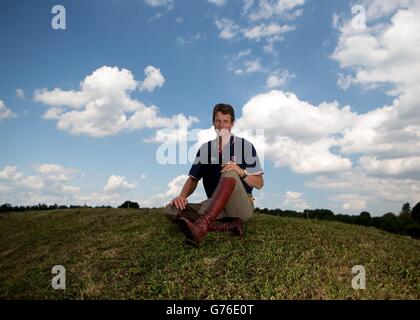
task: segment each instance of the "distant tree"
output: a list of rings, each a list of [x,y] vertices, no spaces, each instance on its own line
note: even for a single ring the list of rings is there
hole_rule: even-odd
[[[11,212],[13,209],[14,208],[10,205],[12,204],[6,203],[0,206],[0,212]]]
[[[355,218],[355,222],[356,224],[365,225],[365,226],[370,225],[371,220],[371,216],[369,212],[365,211],[364,211],[360,213],[358,217]]]
[[[58,205],[56,204],[52,205],[51,204],[48,208],[49,210],[53,210],[58,209]]]
[[[399,228],[397,218],[395,214],[391,212],[389,212],[382,216],[380,227],[386,231],[398,233],[399,232]]]
[[[413,208],[411,212],[411,217],[413,221],[419,224],[420,224],[420,202],[418,202]]]
[[[313,219],[330,220],[334,220],[334,214],[331,210],[327,209],[314,209],[316,210],[305,209],[303,212],[303,217],[309,219]]]
[[[138,209],[140,208],[138,203],[137,202],[125,201],[123,204],[118,207],[119,208]]]
[[[411,211],[410,204],[408,203],[403,204],[403,205],[398,217],[398,220],[401,226],[408,225],[412,224],[413,222],[411,215]]]
[[[403,230],[404,234],[405,234],[414,238],[420,239],[420,225],[418,224],[412,224],[404,226]]]
[[[403,213],[405,213],[410,214],[411,212],[410,204],[408,203],[404,203],[406,204],[403,204],[400,214]]]

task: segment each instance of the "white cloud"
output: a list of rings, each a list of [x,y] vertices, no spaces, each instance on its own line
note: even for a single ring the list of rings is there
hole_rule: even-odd
[[[362,152],[368,155],[381,157],[383,160],[397,158],[419,156],[419,151],[420,142],[415,129],[420,120],[420,77],[417,71],[420,67],[420,1],[363,1],[366,7],[368,27],[360,30],[354,30],[351,21],[345,21],[340,28],[340,36],[338,44],[332,56],[348,74],[340,74],[338,85],[343,88],[358,84],[366,88],[380,88],[383,83],[393,88],[386,93],[396,97],[391,105],[378,108],[357,117],[353,124],[343,132],[343,139],[340,144],[344,153]],[[383,18],[390,15],[389,20]]]
[[[56,88],[50,91],[44,89],[36,90],[34,94],[35,98],[35,101],[39,101],[52,106],[66,106],[75,109],[81,109],[90,99],[88,90],[78,91],[71,90],[69,91],[64,91],[59,88]]]
[[[415,0],[362,0],[361,3],[366,9],[366,16],[367,20],[372,20],[382,18],[389,15],[393,13],[397,10],[401,8],[407,8],[415,3]]]
[[[330,148],[338,144],[334,139],[328,138],[321,139],[317,141],[311,142],[297,141],[288,137],[282,137],[280,136],[275,138],[271,143],[266,143],[265,148],[265,158],[273,161],[275,166],[285,166],[290,167],[293,172],[304,174],[326,172],[336,172],[349,170],[352,166],[351,160],[338,155],[333,154],[330,150]]]
[[[226,0],[208,0],[208,2],[209,2],[216,5],[221,7],[225,5],[226,4]]]
[[[21,98],[25,98],[24,91],[23,89],[19,88],[17,89],[16,90],[16,97]]]
[[[42,174],[72,174],[76,172],[77,172],[77,170],[70,168],[65,168],[60,165],[54,164],[35,164],[34,167],[36,171]]]
[[[174,0],[144,0],[145,3],[153,7],[157,7],[161,6],[165,7],[170,10],[172,10],[175,6]]]
[[[184,22],[184,19],[182,17],[178,16],[175,21],[175,22],[180,23]]]
[[[176,44],[179,46],[184,46],[192,43],[199,40],[207,38],[205,37],[207,36],[200,34],[202,33],[196,33],[196,34],[186,39],[186,38],[179,36],[178,36],[176,40]]]
[[[262,38],[267,38],[271,39],[274,37],[281,39],[282,34],[295,30],[295,27],[287,25],[280,25],[273,23],[268,25],[262,24],[249,28],[243,29],[243,33],[245,38],[258,41]]]
[[[252,51],[251,49],[247,49],[247,50],[240,51],[234,58],[234,60],[238,60],[242,58],[243,57],[249,56],[250,55]]]
[[[5,202],[17,205],[31,205],[41,203],[52,204],[56,203],[61,204],[76,204],[76,198],[80,193],[80,188],[67,184],[74,178],[74,174],[79,170],[68,168],[55,164],[34,164],[32,167],[36,173],[31,175],[25,175],[17,170],[16,166],[7,166],[0,172],[0,176],[6,180],[4,185],[0,186],[1,191],[0,196],[0,202]]]
[[[286,136],[298,140],[314,140],[339,133],[353,122],[356,116],[351,110],[349,106],[340,108],[337,102],[328,103],[324,102],[317,106],[312,105],[307,102],[299,100],[297,96],[290,92],[285,92],[277,90],[273,90],[269,92],[257,95],[250,99],[244,106],[242,111],[243,115],[238,123],[247,128],[259,128],[264,129],[266,134],[270,137],[275,136]]]
[[[57,125],[58,129],[75,134],[84,134],[95,137],[102,137],[116,134],[120,132],[136,130],[144,128],[156,128],[163,127],[172,128],[177,126],[180,119],[186,119],[184,115],[179,114],[170,118],[160,117],[158,108],[153,105],[148,107],[139,101],[130,98],[130,93],[138,87],[138,83],[129,70],[112,67],[104,66],[94,71],[81,82],[79,91],[64,91],[59,88],[49,91],[45,89],[35,91],[35,100],[52,107],[44,114],[44,119],[58,119]],[[141,86],[146,90],[152,90],[157,86],[163,85],[164,79],[159,70],[149,65],[145,70],[147,77]],[[191,123],[199,121],[195,118],[190,117],[186,120]]]
[[[34,164],[33,167],[37,173],[41,175],[44,181],[48,181],[49,183],[56,182],[67,182],[72,180],[74,174],[78,172],[76,169],[70,168],[65,168],[59,165],[55,164]]]
[[[217,19],[216,18],[215,23],[220,32],[219,36],[223,39],[232,39],[236,37],[240,30],[239,26],[235,24],[232,20],[225,18],[222,19]]]
[[[339,145],[339,141],[335,136],[352,123],[356,116],[349,107],[339,108],[337,102],[330,103],[324,102],[318,106],[314,106],[304,101],[299,100],[293,93],[274,90],[267,93],[258,95],[250,99],[242,109],[242,117],[238,119],[235,128],[239,130],[245,130],[251,128],[264,130],[264,158],[272,161],[277,166],[288,166],[295,172],[302,173],[331,172],[351,169],[352,165],[350,160],[332,152],[330,149]]]
[[[359,159],[359,163],[362,168],[369,174],[377,175],[402,176],[413,175],[417,174],[420,179],[420,157],[411,157],[388,159],[377,159],[377,157],[368,156],[364,156]]]
[[[157,87],[162,87],[165,82],[165,79],[161,73],[159,68],[156,68],[150,65],[146,67],[144,71],[146,76],[145,80],[141,83],[140,87],[140,91],[146,91],[151,92]]]
[[[358,213],[354,211],[359,211],[365,209],[366,207],[366,196],[362,196],[358,194],[351,193],[349,194],[339,194],[332,197],[331,196],[331,200],[342,203],[341,204],[341,208],[347,211],[352,211],[350,212],[356,213]]]
[[[303,8],[304,0],[260,0],[256,1],[250,0],[245,0],[241,16],[247,19],[241,19],[237,22],[229,18],[216,18],[215,23],[220,32],[219,37],[226,40],[241,39],[256,41],[264,40],[263,45],[264,52],[274,54],[274,43],[284,40],[284,34],[292,31],[297,28],[289,22],[294,20],[303,14]]]
[[[16,117],[16,114],[6,107],[6,106],[2,100],[0,100],[0,123],[2,119],[7,119]]]
[[[16,166],[7,166],[1,171],[0,172],[0,179],[11,180],[17,180],[21,178],[22,178],[23,174],[22,172],[18,172]]]
[[[352,83],[369,87],[387,83],[393,85],[395,90],[388,92],[394,95],[408,92],[420,83],[420,75],[416,71],[420,65],[420,44],[420,1],[404,1],[413,4],[409,9],[399,9],[392,17],[389,23],[380,22],[361,30],[353,28],[351,21],[346,21],[340,29],[340,36],[338,44],[332,56],[333,59],[337,60],[342,68],[349,68],[354,71],[352,78]],[[373,1],[372,5],[368,7],[367,12],[374,11],[370,8],[377,8],[374,4],[379,2]],[[399,2],[394,1],[392,7]]]
[[[302,199],[303,193],[296,192],[290,191],[286,191],[286,192],[283,198],[283,206],[286,206],[286,209],[290,209],[300,211],[310,208],[310,207],[305,200],[306,199]]]
[[[238,59],[236,55],[228,65],[228,70],[233,72],[234,74],[239,75],[247,74],[251,73],[260,72],[265,72],[264,68],[262,67],[260,58],[258,58],[251,60],[246,60],[241,62],[237,62]],[[244,57],[245,55],[241,56]]]
[[[104,191],[109,192],[119,192],[128,190],[133,189],[136,185],[136,183],[130,183],[124,180],[127,178],[123,176],[111,175],[108,180],[104,188]]]
[[[420,181],[408,178],[378,177],[369,176],[360,168],[355,168],[354,170],[330,175],[319,176],[306,182],[305,185],[311,188],[330,191],[336,193],[364,195],[357,198],[366,201],[366,207],[368,202],[372,205],[389,207],[389,204],[394,204],[398,206],[405,202],[416,203],[419,201],[420,187]],[[343,204],[349,203],[348,199],[341,198]],[[378,212],[379,215],[385,212]]]
[[[179,195],[181,191],[184,184],[189,177],[186,175],[180,175],[175,177],[167,184],[167,188],[165,192],[158,193],[152,196],[145,200],[143,199],[139,201],[142,206],[152,207],[156,207],[165,206],[174,198]],[[198,190],[198,187],[195,192],[188,199],[188,203],[196,202],[200,202],[206,199],[206,198],[202,192]]]
[[[244,62],[244,69],[246,73],[252,73],[257,72],[262,70],[262,65],[261,67],[260,59],[256,59],[254,60],[248,60]]]
[[[272,89],[273,88],[278,88],[282,87],[288,83],[291,79],[295,78],[295,75],[288,72],[288,70],[281,70],[269,76],[266,83],[268,88]]]
[[[31,189],[40,189],[44,188],[45,184],[45,182],[42,176],[40,175],[31,175],[33,176],[24,177],[20,182],[21,185]]]
[[[268,19],[277,18],[290,19],[294,17],[298,16],[302,14],[302,9],[293,10],[303,5],[305,1],[303,0],[260,0],[258,1],[245,1],[244,14],[252,21]]]

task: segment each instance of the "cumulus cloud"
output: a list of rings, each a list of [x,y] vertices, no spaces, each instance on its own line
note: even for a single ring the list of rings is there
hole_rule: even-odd
[[[295,27],[287,25],[281,25],[273,23],[268,25],[262,24],[248,28],[243,29],[243,34],[245,38],[258,41],[263,38],[267,38],[272,39],[275,37],[277,39],[281,39],[282,34],[295,30]]]
[[[340,37],[332,57],[340,63],[340,67],[348,73],[340,75],[338,85],[345,89],[352,85],[360,85],[368,89],[388,88],[387,94],[395,97],[392,104],[378,108],[364,114],[358,115],[351,125],[343,131],[343,138],[340,143],[343,154],[362,153],[366,156],[360,159],[360,164],[369,174],[398,175],[404,176],[410,172],[414,173],[413,165],[417,164],[417,159],[420,155],[420,145],[418,125],[420,118],[420,77],[417,71],[420,67],[420,1],[382,1],[370,0],[361,2],[366,7],[367,23],[366,28],[354,28],[351,20],[344,21],[340,27]]]
[[[347,197],[335,197],[335,200],[340,200],[343,207],[346,203],[357,202],[361,205],[363,200],[368,204],[386,208],[392,205],[399,207],[405,202],[416,203],[419,201],[420,187],[420,181],[410,178],[380,177],[370,176],[359,167],[351,171],[334,174],[317,176],[317,177],[306,182],[305,185],[311,188],[330,191],[339,194],[350,194],[359,196]],[[377,212],[377,214],[382,214],[385,212]],[[352,197],[354,201],[350,201]],[[349,210],[352,207],[348,206]]]
[[[338,102],[324,102],[317,106],[312,105],[308,102],[302,101],[293,93],[273,90],[267,93],[259,94],[250,99],[244,106],[242,110],[242,117],[237,124],[247,128],[263,128],[270,138],[274,135],[279,136],[286,136],[294,139],[311,140],[326,137],[340,132],[350,124],[356,117],[349,106],[340,108]]]
[[[217,19],[216,18],[215,23],[220,32],[219,36],[223,39],[227,39],[227,40],[235,38],[238,33],[239,33],[240,29],[240,27],[231,20],[226,18],[222,18],[224,19]]]
[[[243,37],[245,39],[259,41],[262,39],[266,39],[270,44],[276,41],[283,40],[283,34],[295,30],[295,27],[287,25],[281,25],[274,23],[268,24],[261,24],[248,27],[241,27],[231,20],[226,18],[221,19],[216,19],[215,23],[220,32],[219,37],[223,39],[233,39],[239,36]]]
[[[144,128],[172,128],[177,126],[180,119],[185,119],[190,123],[198,122],[197,118],[191,117],[186,118],[182,113],[168,118],[159,116],[159,109],[155,106],[146,106],[141,102],[130,97],[130,93],[136,89],[139,85],[129,70],[116,67],[103,66],[99,68],[81,82],[79,91],[67,91],[57,88],[50,91],[43,89],[35,91],[35,100],[51,106],[44,115],[45,119],[57,119],[57,128],[75,134],[84,134],[95,137],[102,137]],[[147,76],[140,86],[145,90],[151,91],[157,86],[163,86],[164,79],[161,75],[159,69],[149,66],[145,70]]]
[[[208,0],[208,2],[209,2],[216,5],[220,7],[224,6],[226,4],[226,0]]]
[[[25,98],[24,90],[20,88],[19,88],[17,89],[16,90],[16,97],[21,98]]]
[[[152,207],[158,207],[167,205],[173,198],[179,195],[185,182],[189,177],[186,175],[180,175],[173,178],[167,185],[166,191],[158,193],[152,196],[145,199],[140,200],[140,204],[143,206]],[[193,202],[197,203],[202,201],[206,199],[203,192],[198,189],[202,187],[201,181],[199,184],[199,188],[197,188],[193,195],[188,198],[188,202],[192,203]]]
[[[242,16],[246,19],[241,19],[237,22],[229,18],[216,18],[215,24],[220,32],[218,37],[228,40],[242,40],[244,39],[258,42],[264,40],[263,48],[266,53],[274,53],[274,44],[285,39],[283,35],[296,29],[296,27],[289,23],[302,15],[303,11],[302,7],[305,1],[303,0],[278,0],[274,1],[268,0],[260,0],[256,1],[250,0],[245,0],[242,12]]]
[[[410,157],[387,159],[379,159],[376,157],[368,156],[364,156],[359,159],[359,163],[361,167],[365,171],[370,174],[375,174],[393,176],[409,176],[413,177],[417,176],[420,180],[420,157]]]
[[[263,71],[263,68],[260,62],[260,59],[257,59],[253,60],[247,60],[243,62],[241,66],[237,68],[230,66],[229,69],[238,75],[245,74],[253,73]]]
[[[104,188],[104,191],[111,192],[119,192],[128,190],[133,189],[136,185],[136,183],[130,183],[126,181],[126,177],[122,176],[115,175],[111,175],[108,180]]]
[[[16,117],[16,114],[13,112],[8,108],[6,106],[2,100],[0,100],[0,123],[3,119],[7,119]]]
[[[358,195],[360,194],[349,193],[351,194],[339,194],[332,197],[331,196],[331,200],[341,203],[341,208],[347,211],[351,211],[351,212],[355,213],[366,208],[366,202],[369,197]]]
[[[22,172],[18,172],[16,166],[7,166],[1,171],[0,172],[0,179],[11,180],[17,180],[21,178],[22,178],[23,174]]]
[[[150,6],[155,7],[164,7],[170,10],[174,9],[175,5],[175,4],[174,0],[144,0],[144,2]]]
[[[165,82],[165,79],[161,73],[159,68],[155,68],[155,67],[149,65],[144,69],[146,77],[144,81],[140,84],[140,91],[146,91],[151,92],[157,87],[162,87]]]
[[[76,200],[76,196],[80,193],[80,188],[69,184],[73,179],[78,170],[72,168],[68,168],[55,164],[36,164],[32,166],[35,174],[26,175],[18,170],[16,166],[6,166],[0,173],[0,190],[3,190],[0,194],[0,202],[6,202],[18,205],[31,205],[41,203],[52,204],[56,203],[65,204],[74,204]]]
[[[284,206],[288,209],[290,209],[300,211],[310,208],[310,207],[305,200],[306,199],[302,199],[303,193],[296,192],[290,191],[286,191],[286,192],[283,198],[283,206]]]
[[[281,70],[279,71],[274,73],[270,75],[267,79],[266,83],[268,88],[272,89],[273,88],[278,88],[282,87],[287,84],[290,80],[296,77],[294,74],[290,74],[287,70]]]
[[[255,1],[246,1],[244,6],[243,13],[246,17],[252,21],[265,20],[275,18],[292,19],[302,14],[303,11],[300,7],[304,4],[305,0],[259,0]]]
[[[176,44],[179,46],[183,46],[188,45],[196,41],[207,38],[205,37],[207,36],[200,34],[202,33],[197,33],[194,35],[186,38],[179,36],[178,36],[176,40]]]
[[[297,173],[306,174],[311,173],[344,171],[352,168],[351,160],[333,152],[332,148],[339,146],[339,134],[355,120],[356,116],[347,105],[341,109],[337,102],[328,103],[323,101],[318,107],[301,100],[293,93],[274,90],[267,93],[257,95],[249,100],[242,109],[242,117],[238,119],[235,128],[240,131],[249,128],[264,129],[264,139],[263,144],[264,158],[273,161],[275,166],[285,166]]]

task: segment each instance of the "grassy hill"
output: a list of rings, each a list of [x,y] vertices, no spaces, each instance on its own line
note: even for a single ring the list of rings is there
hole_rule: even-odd
[[[370,228],[336,222],[310,220],[255,214],[246,227],[246,234],[242,240],[225,233],[211,233],[206,237],[203,247],[198,249],[184,244],[184,238],[175,225],[165,219],[161,210],[87,209],[71,209],[41,212],[12,213],[0,217],[0,299],[282,299],[420,299],[420,241]],[[66,269],[66,290],[53,290],[51,286],[53,265],[63,265]],[[366,270],[366,290],[354,290],[350,284],[354,276],[351,272],[353,265],[363,265]]]

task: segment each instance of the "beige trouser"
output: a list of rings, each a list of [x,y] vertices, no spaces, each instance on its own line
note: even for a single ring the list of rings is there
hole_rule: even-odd
[[[252,195],[246,193],[245,189],[239,176],[235,171],[230,171],[222,174],[221,178],[224,177],[232,177],[236,179],[236,184],[231,196],[224,209],[217,218],[230,217],[237,217],[245,221],[249,220],[252,215],[254,210],[254,206],[252,198]],[[168,204],[165,208],[165,213],[168,219],[173,220],[178,213],[195,214],[204,214],[212,198],[210,198],[200,203],[188,203],[185,210],[181,211],[173,205]]]

